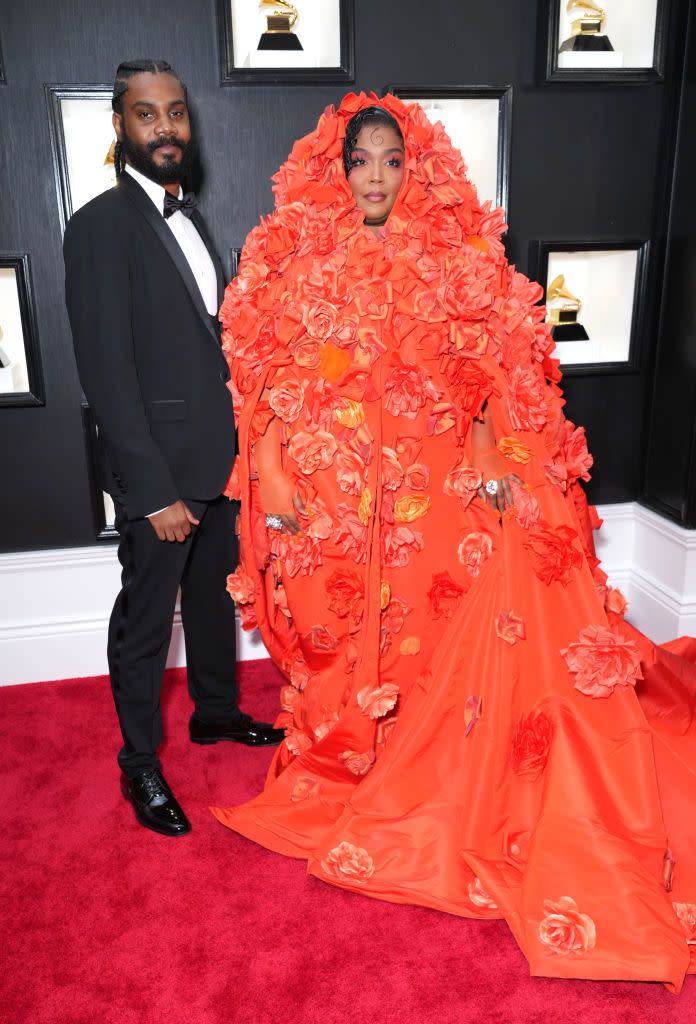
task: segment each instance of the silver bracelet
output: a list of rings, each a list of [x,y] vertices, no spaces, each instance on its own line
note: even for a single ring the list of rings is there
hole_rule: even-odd
[[[485,489],[488,494],[492,496],[496,495],[499,489],[499,481],[495,479],[490,479],[485,485]]]

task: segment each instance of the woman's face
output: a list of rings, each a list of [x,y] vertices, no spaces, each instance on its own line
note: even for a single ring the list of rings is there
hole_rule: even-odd
[[[364,125],[359,134],[351,158],[353,165],[347,179],[358,206],[365,214],[365,224],[377,228],[385,223],[394,205],[404,175],[404,148],[401,139],[393,128],[380,124]]]

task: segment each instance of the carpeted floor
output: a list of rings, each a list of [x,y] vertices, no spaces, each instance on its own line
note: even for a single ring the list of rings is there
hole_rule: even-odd
[[[689,978],[679,998],[651,984],[570,982],[532,979],[505,923],[472,922],[422,909],[380,903],[307,879],[303,864],[268,853],[220,826],[207,811],[208,805],[238,803],[259,789],[271,753],[225,744],[205,748],[188,743],[189,704],[182,670],[169,672],[165,690],[166,745],[161,753],[167,777],[194,825],[192,835],[172,841],[136,826],[131,808],[119,796],[115,760],[118,736],[106,677],[0,688],[0,805],[2,809],[2,975],[0,981],[0,1020],[5,1024],[398,1024],[466,1022],[512,1024],[630,1024],[649,1021],[682,1024],[696,1020],[696,977]],[[240,666],[244,709],[271,719],[276,707],[277,678],[267,661]]]

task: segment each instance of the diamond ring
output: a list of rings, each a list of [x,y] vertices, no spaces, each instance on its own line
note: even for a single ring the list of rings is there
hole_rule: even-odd
[[[495,479],[490,479],[485,485],[485,489],[488,494],[492,496],[496,495],[499,489],[499,482]]]
[[[283,526],[282,518],[278,515],[274,514],[268,514],[265,516],[265,520],[267,528],[277,530],[281,530]]]

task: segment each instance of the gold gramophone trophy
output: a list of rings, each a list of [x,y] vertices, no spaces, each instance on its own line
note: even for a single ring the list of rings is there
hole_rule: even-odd
[[[603,51],[613,51],[613,47],[608,37],[602,33],[606,16],[606,12],[590,0],[568,0],[566,9],[568,13],[578,12],[580,16],[571,22],[571,36],[560,45],[560,52]]]
[[[262,33],[258,46],[258,50],[277,50],[281,51],[296,50],[304,50],[296,34],[292,31],[299,17],[299,11],[287,0],[260,0],[259,6],[265,13],[267,25],[267,30]],[[269,8],[273,8],[272,13],[266,13]]]
[[[548,285],[546,299],[547,303],[548,321],[552,326],[551,334],[555,342],[564,342],[589,340],[589,335],[581,323],[577,319],[582,307],[581,300],[566,288],[564,275],[560,274]]]

